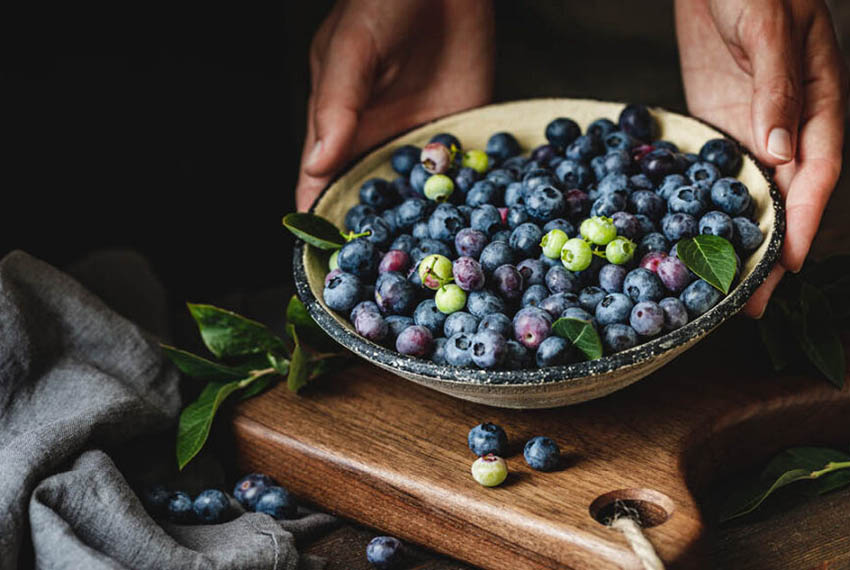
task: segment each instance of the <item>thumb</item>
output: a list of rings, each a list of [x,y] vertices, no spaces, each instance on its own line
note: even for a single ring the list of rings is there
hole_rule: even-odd
[[[781,8],[765,15],[760,22],[753,22],[745,34],[747,38],[742,46],[751,64],[754,89],[751,105],[751,114],[754,148],[760,159],[773,166],[792,161],[796,153],[798,128],[802,104],[801,70],[800,51],[794,48],[790,16]]]
[[[356,25],[347,26],[342,22],[337,28],[338,32],[332,40],[324,57],[317,83],[314,87],[315,99],[311,119],[314,132],[314,141],[311,149],[305,149],[306,157],[303,168],[307,174],[314,177],[328,176],[341,166],[350,153],[350,148],[355,136],[360,113],[369,101],[377,65],[377,57],[370,33],[365,29]]]

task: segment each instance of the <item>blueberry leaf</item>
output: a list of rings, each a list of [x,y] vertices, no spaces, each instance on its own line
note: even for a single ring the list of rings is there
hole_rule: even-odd
[[[772,459],[762,473],[758,481],[750,482],[730,495],[721,507],[720,516],[721,523],[753,512],[775,491],[792,483],[800,481],[815,481],[813,489],[818,493],[824,493],[850,484],[850,455],[843,452],[826,448],[805,447],[787,449]],[[838,472],[844,472],[839,477]]]
[[[224,381],[240,379],[245,377],[246,371],[239,367],[227,366],[204,358],[180,349],[162,344],[160,346],[166,355],[176,366],[183,373],[191,377],[214,381]]]
[[[288,303],[286,313],[286,324],[295,326],[302,341],[307,344],[312,348],[330,351],[338,349],[338,346],[312,318],[307,311],[304,305],[297,296],[293,295]]]
[[[307,243],[323,250],[330,250],[339,249],[346,243],[337,227],[327,220],[319,216],[307,213],[289,213],[283,219],[283,225],[292,233]]]
[[[238,357],[270,351],[281,352],[285,350],[283,341],[264,325],[231,312],[211,305],[195,304],[187,304],[191,314],[197,323],[203,340],[208,349],[218,358]]]
[[[832,383],[839,389],[843,387],[846,368],[845,355],[840,338],[830,323],[831,311],[828,301],[823,293],[814,286],[804,282],[800,291],[801,323],[797,329],[799,344],[809,361]]]
[[[267,389],[267,388],[276,383],[277,377],[273,374],[268,374],[259,377],[247,387],[238,394],[240,401],[245,400],[258,395]]]
[[[602,354],[602,345],[600,339],[596,330],[589,321],[575,318],[559,318],[552,326],[553,331],[557,336],[568,339],[586,356],[588,360],[593,360],[601,358]]]
[[[293,392],[297,393],[309,381],[309,375],[308,362],[302,349],[301,344],[294,326],[290,325],[287,327],[290,335],[294,342],[294,347],[291,353],[287,378],[287,387]]]
[[[179,420],[176,449],[178,466],[181,471],[202,448],[208,438],[214,417],[223,402],[233,393],[241,388],[247,387],[259,379],[276,372],[273,368],[256,371],[245,379],[228,382],[211,382],[207,384],[197,399],[182,410]]]
[[[687,238],[680,240],[677,244],[677,255],[688,268],[701,278],[725,294],[729,292],[735,274],[737,263],[734,248],[730,242],[724,238],[712,235],[700,235],[693,238]]]

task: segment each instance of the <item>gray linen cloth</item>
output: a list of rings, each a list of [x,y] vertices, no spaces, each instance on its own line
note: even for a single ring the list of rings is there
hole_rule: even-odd
[[[294,541],[329,530],[336,520],[328,515],[303,511],[297,520],[279,522],[264,514],[245,513],[225,524],[188,526],[160,524],[150,518],[109,453],[151,453],[146,447],[132,448],[141,437],[174,425],[180,408],[177,372],[163,357],[155,337],[113,310],[73,278],[22,252],[12,252],[0,262],[0,570],[20,568],[134,568],[145,569],[190,568],[267,568],[286,569],[319,568],[324,562],[312,557],[299,557]],[[147,264],[137,256],[113,254],[88,266],[88,275],[110,275],[113,282],[139,286]],[[161,310],[137,305],[134,310],[154,328]],[[146,292],[130,291],[128,297],[138,304],[149,300]],[[173,448],[156,448],[172,462]]]

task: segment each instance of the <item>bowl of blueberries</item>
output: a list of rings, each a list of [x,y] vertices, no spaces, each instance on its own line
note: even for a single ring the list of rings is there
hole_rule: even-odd
[[[363,156],[332,181],[312,205],[311,213],[331,222],[346,238],[343,246],[330,252],[298,240],[293,263],[297,292],[312,317],[332,338],[360,357],[399,376],[455,397],[498,407],[547,409],[605,396],[647,376],[688,349],[742,308],[779,258],[784,232],[784,205],[768,171],[734,140],[698,119],[642,105],[571,99],[538,99],[491,105],[442,118],[399,136]],[[726,292],[697,275],[677,254],[680,240],[696,241],[705,234],[725,238],[736,263]],[[575,338],[557,334],[564,319],[591,327],[600,351],[591,359]]]

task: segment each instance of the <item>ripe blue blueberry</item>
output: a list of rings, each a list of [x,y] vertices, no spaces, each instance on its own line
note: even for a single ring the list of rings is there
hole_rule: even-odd
[[[717,210],[713,210],[704,214],[699,221],[699,233],[718,236],[726,239],[732,241],[734,235],[735,229],[732,219],[726,214]]]
[[[562,148],[566,147],[581,134],[581,130],[577,123],[571,119],[562,117],[554,119],[546,126],[545,133],[546,138],[551,144],[556,145]]]
[[[503,161],[509,158],[520,154],[521,148],[517,140],[512,134],[505,132],[499,132],[492,135],[488,140],[485,149],[487,154],[494,157],[499,161]]]
[[[258,473],[252,473],[244,477],[237,482],[234,488],[233,493],[234,498],[247,510],[252,511],[259,495],[266,489],[276,485],[275,481],[266,475]]]
[[[188,524],[194,522],[193,502],[187,493],[180,491],[176,491],[171,493],[166,505],[166,514],[169,521],[178,524]]]
[[[666,176],[658,186],[656,192],[665,203],[667,201],[674,191],[684,186],[688,186],[690,183],[689,179],[680,174],[671,174]]]
[[[474,333],[478,331],[479,319],[467,312],[463,311],[457,311],[447,316],[443,326],[443,333],[447,338],[459,333]]]
[[[376,303],[383,314],[394,315],[408,315],[415,306],[417,298],[417,287],[402,275],[394,272],[382,273],[376,284],[374,296]],[[418,276],[418,272],[414,271],[412,274]]]
[[[512,320],[503,313],[492,313],[483,317],[478,325],[477,332],[490,331],[494,332],[507,339],[513,336]]]
[[[590,312],[594,312],[597,305],[607,296],[607,292],[601,288],[596,286],[588,286],[581,290],[578,296],[579,304],[583,310]]]
[[[453,366],[466,367],[473,365],[471,350],[472,344],[473,332],[460,332],[449,337],[445,345],[445,354],[447,363]]]
[[[386,536],[379,536],[372,539],[367,546],[366,551],[366,558],[374,567],[380,570],[392,570],[399,567],[403,560],[404,556],[402,543],[397,538]]]
[[[344,272],[340,272],[325,285],[323,292],[323,299],[326,305],[333,310],[347,313],[360,301],[362,285],[361,281],[357,276]]]
[[[661,224],[663,233],[666,238],[672,242],[678,242],[680,239],[692,237],[698,235],[698,224],[693,215],[680,212],[666,215],[662,220]]]
[[[388,329],[385,342],[391,346],[394,346],[398,335],[406,328],[415,324],[412,318],[404,315],[388,315],[384,320],[387,325]]]
[[[734,241],[735,245],[745,252],[749,252],[755,250],[762,243],[764,236],[758,225],[752,221],[744,217],[737,217],[732,220],[735,229],[734,236]]]
[[[504,201],[505,205],[510,208],[517,207],[524,207],[525,188],[521,182],[512,182],[505,188]]]
[[[532,220],[543,223],[555,218],[561,217],[566,212],[566,205],[563,193],[553,186],[545,185],[541,185],[536,188],[527,194],[525,198],[525,206],[527,214]]]
[[[561,459],[561,454],[560,449],[556,442],[548,437],[537,436],[532,438],[525,444],[523,454],[526,462],[531,468],[541,471],[551,471],[559,467]]]
[[[592,171],[588,165],[582,161],[578,160],[564,159],[558,166],[555,171],[556,176],[560,181],[563,187],[567,189],[586,189],[593,181],[593,176]]]
[[[567,159],[588,162],[594,157],[605,152],[605,148],[598,138],[585,135],[580,135],[571,143],[566,147],[565,156]]]
[[[635,138],[648,142],[656,138],[658,128],[655,120],[649,111],[646,106],[638,104],[628,104],[621,112],[619,116],[618,123],[619,128]]]
[[[465,204],[469,206],[474,207],[485,204],[491,204],[496,201],[499,192],[497,186],[492,182],[488,180],[480,180],[475,182],[466,194]]]
[[[446,337],[439,337],[434,339],[433,344],[433,349],[429,357],[430,361],[440,365],[448,364],[446,349],[447,341]]]
[[[375,215],[370,215],[362,218],[355,231],[358,233],[368,234],[362,238],[374,244],[378,250],[384,250],[388,247],[392,240],[392,230],[383,217]]]
[[[623,290],[634,302],[647,301],[658,301],[665,296],[665,288],[655,273],[642,267],[639,267],[629,272],[626,276],[623,285]]]
[[[560,180],[548,169],[535,169],[526,173],[522,178],[522,182],[525,195],[539,186],[549,186],[560,187]]]
[[[666,210],[666,205],[664,199],[658,194],[651,191],[644,190],[640,190],[632,193],[629,198],[629,207],[635,214],[645,216],[653,221],[661,220]]]
[[[636,257],[641,258],[651,251],[662,251],[667,252],[670,248],[670,243],[666,237],[662,234],[657,232],[646,234],[641,240],[636,253]]]
[[[466,225],[466,221],[460,212],[452,205],[444,203],[438,206],[431,215],[428,220],[428,224],[429,238],[441,241],[445,243],[452,243],[457,233]]]
[[[395,150],[391,157],[391,166],[397,173],[403,176],[409,176],[410,172],[419,161],[421,151],[418,147],[411,145],[405,145]]]
[[[415,309],[413,317],[415,324],[427,328],[431,333],[433,337],[439,336],[443,331],[443,327],[446,319],[446,315],[438,309],[437,305],[434,299],[427,299],[420,302]]]
[[[593,217],[597,216],[610,217],[616,212],[625,210],[627,206],[627,198],[620,193],[614,192],[615,193],[604,194],[594,201],[589,214]]]
[[[267,514],[278,520],[291,519],[295,517],[297,513],[297,503],[294,497],[285,489],[279,486],[270,486],[258,495],[254,508],[255,512]]]
[[[374,215],[378,212],[373,207],[365,204],[357,204],[347,211],[345,218],[345,227],[349,230],[354,230],[358,227],[361,220],[366,216],[370,215]]]
[[[629,151],[640,143],[632,136],[621,130],[617,130],[610,133],[603,138],[605,147],[608,151],[615,150],[624,150]]]
[[[491,454],[502,456],[506,455],[508,450],[508,439],[504,429],[497,425],[490,423],[482,423],[472,428],[468,434],[468,444],[469,448],[475,455],[480,456]]]
[[[467,300],[467,310],[473,315],[479,318],[483,318],[491,313],[504,313],[506,310],[505,302],[498,296],[491,292],[486,290],[478,290],[470,293]]]
[[[668,175],[681,172],[681,166],[677,159],[677,155],[669,150],[661,148],[652,150],[640,159],[639,164],[641,171],[645,174],[652,180],[658,182],[662,181]]]
[[[506,344],[507,348],[507,353],[503,364],[506,369],[513,370],[518,370],[528,368],[532,365],[533,358],[529,351],[522,345],[518,342],[512,339],[508,339]]]
[[[702,279],[698,279],[686,287],[682,292],[679,298],[685,306],[690,317],[694,318],[703,314],[716,305],[722,299],[722,293]]]
[[[465,201],[465,196],[473,186],[480,178],[480,174],[475,169],[468,167],[460,168],[454,178],[455,187],[458,192],[461,201]]]
[[[574,273],[567,270],[562,265],[557,265],[548,270],[545,277],[545,284],[552,293],[573,292],[580,290],[580,282]]]
[[[596,306],[595,313],[595,317],[598,324],[603,327],[614,323],[627,323],[633,306],[633,301],[628,295],[621,293],[610,293]]]
[[[500,213],[496,207],[490,204],[486,204],[474,207],[470,215],[470,229],[482,232],[486,235],[491,235],[503,229],[502,219]]]
[[[721,176],[719,169],[713,164],[709,162],[697,162],[689,167],[686,174],[692,185],[709,191],[712,186]]]
[[[544,285],[536,284],[528,287],[523,294],[521,301],[521,307],[532,306],[538,306],[544,299],[550,295],[548,290]]]
[[[201,492],[195,499],[193,503],[193,508],[195,515],[199,521],[208,524],[217,524],[224,521],[230,507],[230,502],[226,494],[217,489],[208,489]]]
[[[727,177],[719,179],[711,188],[711,200],[715,207],[731,216],[739,216],[746,212],[750,205],[751,199],[749,192],[745,185],[736,179]]]
[[[374,279],[377,273],[378,266],[380,262],[380,256],[375,244],[368,240],[361,238],[357,238],[347,243],[340,249],[338,259],[339,268],[343,271],[354,275],[363,279]]]
[[[496,368],[500,366],[504,360],[507,352],[506,341],[504,337],[493,331],[486,330],[476,333],[472,338],[472,345],[471,350],[473,362],[480,368]]]
[[[570,307],[580,306],[578,296],[573,293],[561,292],[563,293],[555,293],[542,300],[537,306],[548,313],[552,319],[556,318],[565,310]]]
[[[520,225],[513,230],[509,241],[509,245],[517,254],[523,258],[536,258],[541,253],[540,243],[544,234],[538,225],[530,222],[527,222]]]
[[[509,229],[513,230],[515,229],[524,223],[528,222],[529,218],[524,206],[516,206],[508,209],[507,217],[506,221]]]
[[[706,142],[702,147],[699,154],[700,159],[715,164],[724,176],[735,176],[740,169],[742,162],[741,152],[736,143],[726,139],[713,139]]]
[[[491,275],[494,270],[498,267],[505,264],[513,264],[515,257],[515,252],[507,242],[499,241],[493,241],[486,246],[479,257],[479,261],[486,275]]]
[[[672,297],[668,297],[663,299],[658,303],[662,310],[664,315],[664,330],[669,331],[677,329],[687,324],[688,320],[687,310],[683,303],[678,298]]]
[[[360,202],[373,207],[378,210],[386,208],[393,205],[397,201],[398,196],[388,181],[380,178],[372,178],[363,183],[359,190]]]
[[[537,367],[557,366],[569,364],[575,359],[575,355],[572,344],[565,339],[557,336],[549,336],[539,346],[535,356]]]
[[[156,517],[165,516],[167,507],[171,493],[165,486],[157,484],[145,489],[143,493],[143,502],[145,507],[152,516]]]
[[[622,292],[625,277],[628,272],[626,268],[620,265],[610,264],[605,264],[600,270],[598,276],[598,280],[600,287],[608,293]]]
[[[661,307],[656,303],[652,301],[642,301],[635,304],[631,312],[629,324],[639,335],[647,337],[655,336],[661,332],[664,326],[664,313]]]
[[[411,170],[409,177],[409,182],[418,195],[424,197],[424,191],[426,182],[431,175],[421,163],[417,163]]]
[[[638,344],[639,340],[638,334],[631,326],[621,323],[613,323],[604,327],[602,333],[602,344],[607,353],[611,354],[632,348]]]
[[[700,200],[695,189],[689,186],[684,186],[674,191],[668,200],[668,211],[672,213],[686,213],[697,218],[701,215],[705,208],[705,204]]]

